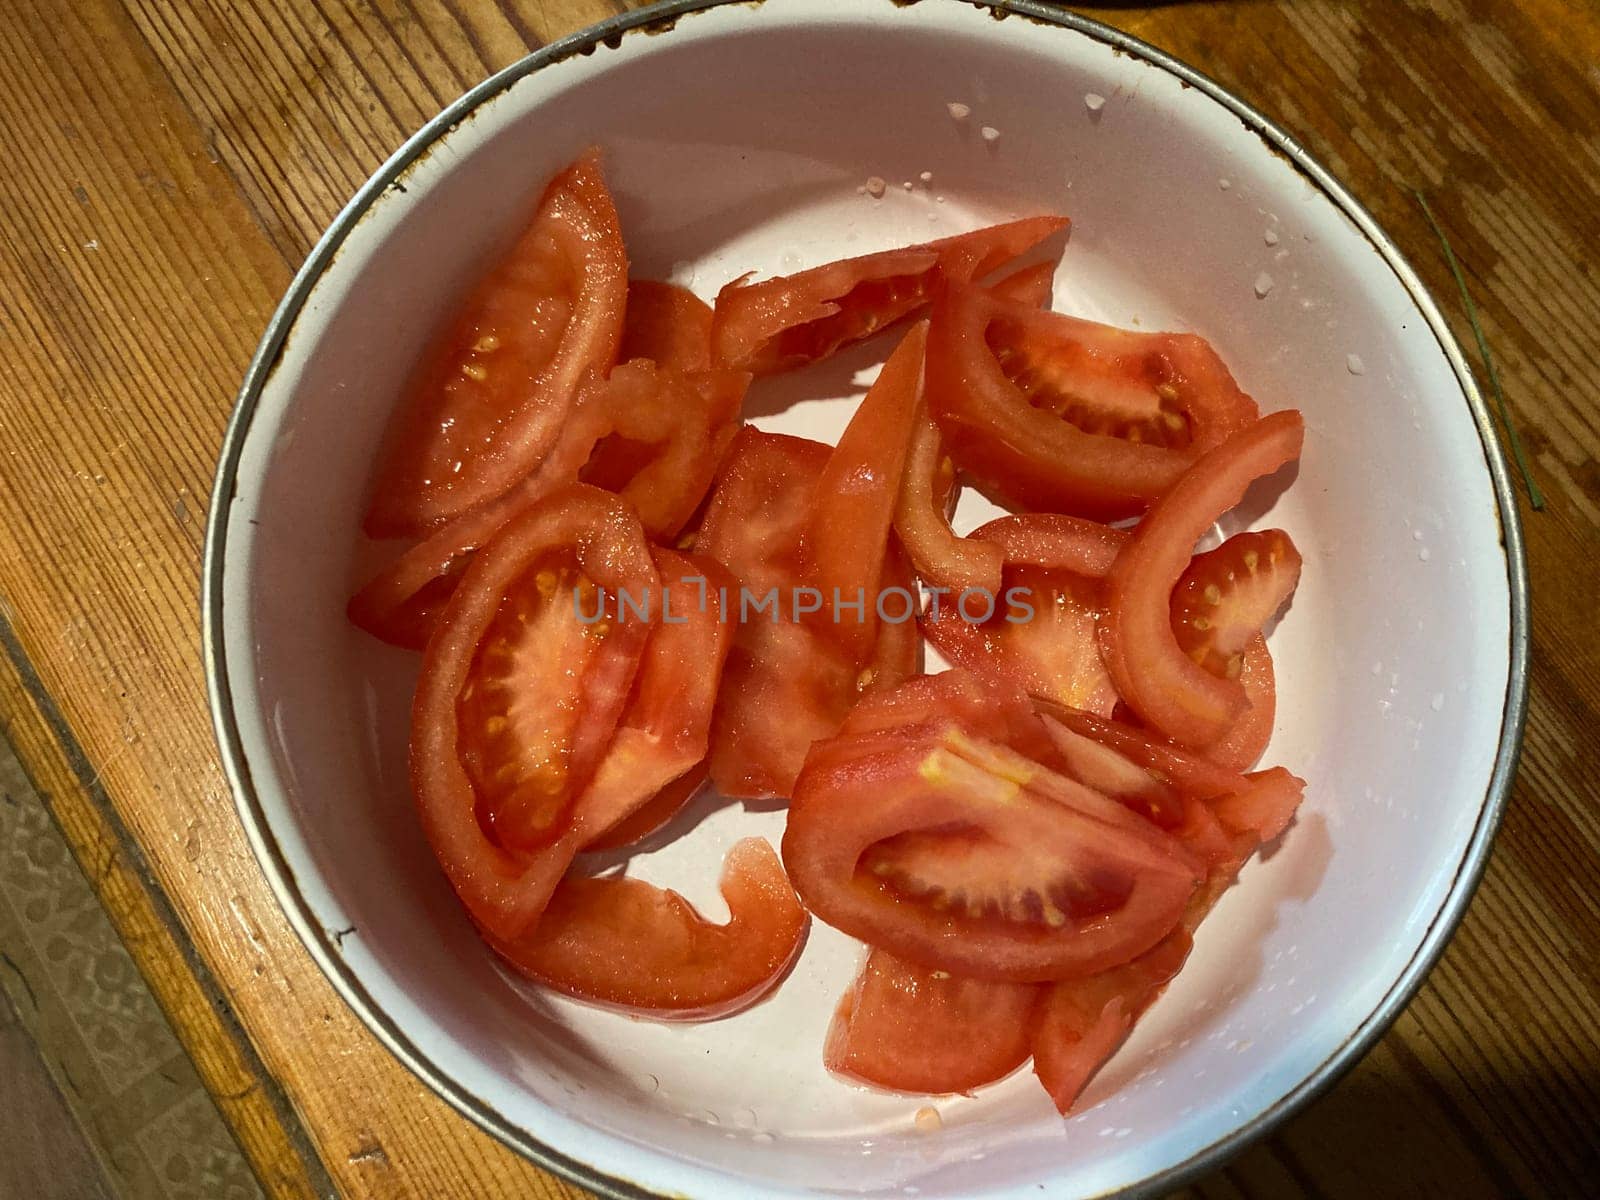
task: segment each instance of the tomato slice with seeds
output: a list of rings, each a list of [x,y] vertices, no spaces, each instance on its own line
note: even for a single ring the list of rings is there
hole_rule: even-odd
[[[1001,589],[1002,553],[994,547],[954,534],[950,521],[957,492],[955,468],[944,449],[939,426],[927,415],[925,402],[918,407],[894,517],[894,528],[921,578],[930,586],[943,588],[957,594],[970,588],[998,595]]]
[[[922,626],[927,639],[953,663],[991,679],[1000,679],[1072,707],[1109,714],[1118,699],[1100,655],[1096,627],[1104,602],[1099,577],[1107,573],[1127,533],[1079,518],[1055,514],[1028,514],[1000,518],[974,531],[971,541],[999,546],[1004,559],[1003,590],[987,620],[975,620],[987,609],[986,597],[977,597],[965,611],[960,596],[943,597],[936,618],[931,604]]]
[[[858,697],[868,690],[895,685],[914,669],[919,644],[914,619],[883,622],[871,656],[865,663],[848,653],[821,625],[795,612],[796,589],[806,577],[801,557],[801,536],[831,449],[821,443],[744,428],[738,436],[708,505],[695,542],[696,550],[723,563],[740,581],[745,593],[730,610],[740,621],[729,656],[713,722],[709,776],[720,791],[734,797],[787,796],[811,743],[834,732]],[[896,550],[888,556],[890,580],[903,569]],[[908,576],[892,585],[910,589]],[[769,599],[774,607],[756,607]]]
[[[1186,801],[1185,820],[1177,835],[1206,863],[1206,881],[1190,900],[1177,927],[1148,952],[1123,965],[1098,975],[1056,983],[1046,993],[1039,1008],[1031,1047],[1035,1072],[1063,1116],[1071,1112],[1088,1083],[1128,1036],[1137,1020],[1158,998],[1185,963],[1192,948],[1195,931],[1261,841],[1259,830],[1282,827],[1298,802],[1303,783],[1280,768],[1250,779],[1245,791],[1225,802],[1239,806],[1221,819],[1209,805]],[[1228,817],[1236,819],[1246,811],[1257,821],[1254,829],[1244,824],[1227,829]]]
[[[1172,623],[1172,593],[1191,561],[1195,543],[1220,516],[1237,504],[1252,481],[1270,474],[1299,457],[1305,424],[1297,411],[1287,410],[1264,417],[1206,454],[1157,502],[1136,529],[1106,579],[1108,610],[1100,625],[1101,651],[1119,695],[1146,723],[1181,744],[1198,748],[1217,741],[1248,707],[1240,680],[1220,678],[1193,662],[1178,642]]]
[[[795,274],[754,283],[737,280],[722,289],[716,300],[712,332],[714,362],[762,375],[789,370],[827,357],[843,347],[863,339],[922,308],[941,279],[967,281],[983,276],[1019,256],[1069,224],[1065,217],[1036,217],[990,227],[931,242],[831,263]]]
[[[609,611],[590,624],[578,616],[600,613],[607,596],[659,588],[659,578],[638,519],[613,495],[577,484],[546,498],[509,522],[476,556],[446,608],[425,653],[413,706],[410,752],[411,779],[423,828],[448,878],[478,924],[497,936],[516,937],[535,921],[584,838],[571,816],[577,797],[588,786],[628,700],[632,680],[651,631],[650,622]]]
[[[657,548],[651,551],[663,586],[647,598],[655,622],[634,680],[632,694],[593,778],[577,802],[576,821],[597,838],[614,830],[704,759],[708,748],[711,721],[722,670],[734,633],[721,600],[735,586],[731,575],[714,559]]]
[[[472,556],[504,523],[548,494],[579,479],[621,494],[632,504],[652,537],[672,537],[697,510],[739,425],[739,413],[749,376],[735,372],[714,371],[683,375],[661,369],[646,359],[618,365],[607,380],[591,374],[580,390],[577,404],[549,454],[536,470],[503,497],[456,518],[393,560],[352,598],[347,613],[354,624],[387,642],[420,650]]]
[[[1238,533],[1214,549],[1194,556],[1171,594],[1171,620],[1178,644],[1193,661],[1213,674],[1226,678],[1238,678],[1243,668],[1245,650],[1294,593],[1300,575],[1301,557],[1288,534],[1279,529]]]
[[[625,362],[634,359],[649,359],[664,369],[687,373],[710,370],[712,308],[686,288],[668,283],[645,280],[633,280],[628,283],[626,316],[618,359]]]
[[[918,323],[902,340],[861,402],[822,469],[802,539],[801,551],[810,582],[822,592],[822,625],[858,660],[868,656],[878,633],[878,590],[883,577],[893,517],[921,392],[926,326]],[[837,600],[861,602],[859,611],[834,607]]]
[[[731,916],[722,926],[705,921],[681,895],[638,880],[619,876],[567,878],[556,890],[540,923],[516,939],[489,938],[490,945],[519,972],[562,993],[635,1016],[664,1020],[709,1020],[746,1008],[766,994],[789,971],[803,944],[809,921],[769,843],[757,837],[734,844],[725,861],[720,887]]]
[[[827,1069],[860,1082],[895,1091],[920,1094],[963,1093],[1004,1077],[1025,1062],[1031,1052],[1034,1013],[1043,990],[1040,986],[964,978],[908,963],[881,949],[872,949],[852,986],[841,999],[829,1029],[823,1052]]]
[[[974,287],[951,286],[934,307],[929,336],[928,391],[930,411],[942,428],[950,456],[988,493],[1016,508],[1068,512],[1104,520],[1140,513],[1173,484],[1197,456],[1257,418],[1258,411],[1205,341],[1193,335],[1140,333],[1037,310]]]
[[[1201,876],[1198,864],[1179,843],[1133,812],[997,742],[973,734],[951,720],[943,726],[908,725],[898,746],[885,728],[874,731],[865,754],[831,744],[815,749],[796,785],[782,851],[795,887],[814,914],[843,931],[922,966],[982,979],[1039,982],[1091,973],[1127,961],[1157,943],[1175,924]]]
[[[1273,733],[1276,709],[1275,677],[1272,658],[1264,637],[1258,634],[1245,648],[1239,682],[1243,690],[1246,707],[1216,742],[1205,747],[1205,756],[1228,768],[1243,771],[1254,765],[1265,751]]]
[[[592,148],[549,183],[530,225],[504,259],[472,290],[455,320],[416,370],[385,451],[364,529],[372,537],[420,536],[450,519],[501,496],[537,466],[556,441],[586,373],[608,370],[615,360],[624,319],[627,264],[615,208],[602,176],[599,151]]]

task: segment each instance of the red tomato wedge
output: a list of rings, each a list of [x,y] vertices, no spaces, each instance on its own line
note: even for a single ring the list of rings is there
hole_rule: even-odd
[[[810,582],[822,592],[822,625],[859,661],[868,657],[878,632],[877,609],[893,517],[921,391],[926,325],[918,323],[903,339],[858,407],[818,478],[801,548]],[[834,606],[840,602],[859,602],[859,610]]]
[[[599,152],[591,149],[549,183],[530,226],[507,255],[470,293],[454,321],[415,372],[387,446],[364,529],[372,537],[417,536],[503,494],[536,467],[554,445],[586,372],[608,370],[616,357],[625,312],[627,263],[614,205],[602,177]]]
[[[516,939],[489,938],[490,944],[520,973],[565,994],[633,1015],[661,1020],[706,1020],[744,1009],[765,995],[789,970],[802,947],[809,921],[768,842],[754,838],[736,843],[727,856],[720,885],[731,914],[728,924],[707,923],[679,894],[627,877],[569,877],[557,888],[540,923]]]
[[[1248,707],[1240,680],[1217,677],[1193,661],[1179,644],[1172,625],[1172,592],[1190,563],[1195,543],[1221,515],[1237,504],[1250,484],[1299,458],[1305,424],[1297,411],[1287,410],[1266,416],[1207,453],[1158,501],[1133,533],[1107,578],[1107,611],[1100,627],[1102,653],[1119,695],[1142,720],[1180,744],[1198,748],[1216,742]]]
[[[986,620],[987,595],[942,597],[936,618],[931,603],[922,627],[929,641],[954,664],[990,679],[1002,679],[1025,690],[1080,709],[1109,715],[1118,698],[1100,656],[1096,628],[1104,602],[1099,578],[1108,571],[1127,533],[1080,518],[1054,514],[1028,514],[1001,518],[973,531],[971,542],[999,545],[1006,565],[1003,574],[1004,589]]]
[[[1194,556],[1171,593],[1171,620],[1178,644],[1191,659],[1212,674],[1237,679],[1243,669],[1245,650],[1294,593],[1301,571],[1301,557],[1286,532],[1277,529],[1239,533],[1212,550]]]
[[[929,409],[944,433],[947,452],[987,492],[1016,508],[1068,512],[1105,520],[1138,514],[1171,487],[1197,456],[1256,419],[1257,407],[1237,386],[1208,343],[1194,335],[1141,333],[1113,328],[1003,299],[979,288],[951,286],[934,306],[930,329],[927,372]]]
[[[1031,1052],[1034,1013],[1043,990],[1040,986],[961,978],[906,962],[883,950],[872,949],[851,989],[841,999],[825,1041],[824,1061],[829,1070],[858,1081],[894,1091],[925,1094],[964,1093],[1005,1076],[1025,1062]]]
[[[1272,657],[1263,636],[1258,634],[1245,648],[1239,681],[1245,696],[1246,708],[1217,741],[1206,747],[1205,756],[1226,767],[1243,771],[1254,765],[1265,751],[1273,733],[1276,711],[1276,688]]]
[[[925,402],[918,408],[894,517],[894,528],[922,580],[932,587],[940,587],[957,594],[969,588],[999,594],[1003,559],[1000,549],[955,534],[949,521],[957,493],[954,463],[946,455],[938,425],[927,415]]]
[[[805,577],[800,554],[801,535],[830,451],[821,443],[746,428],[739,434],[709,503],[696,541],[696,550],[723,563],[742,583],[745,595],[729,608],[741,621],[728,660],[714,718],[710,755],[710,778],[722,793],[736,797],[787,796],[812,741],[832,734],[863,690],[894,685],[913,669],[917,642],[914,620],[884,622],[871,659],[864,663],[852,657],[803,612],[797,614],[797,588]]]
[[[660,369],[645,359],[619,365],[608,379],[588,377],[554,447],[537,469],[503,497],[456,518],[395,559],[353,596],[347,611],[353,623],[387,642],[420,650],[473,553],[511,517],[548,494],[580,479],[619,493],[633,504],[650,535],[672,537],[697,510],[736,431],[748,376],[733,372],[702,372],[685,376]]]
[[[1038,309],[1048,309],[1051,302],[1056,264],[1052,262],[1042,262],[1019,268],[987,286],[988,292],[1003,299]]]
[[[424,831],[453,886],[479,925],[499,937],[517,937],[535,921],[584,838],[572,810],[597,769],[628,701],[633,678],[651,632],[651,624],[641,619],[617,620],[614,612],[591,624],[581,620],[619,590],[659,589],[659,578],[638,519],[614,496],[579,484],[548,497],[513,519],[475,558],[443,613],[425,654],[413,706],[410,754],[411,779]]]
[[[708,782],[708,768],[703,760],[678,778],[666,785],[649,800],[602,834],[584,845],[585,852],[596,853],[610,852],[635,845],[654,835],[682,812]]]
[[[914,721],[898,742],[887,727],[875,729],[862,753],[832,742],[814,749],[796,785],[782,852],[793,882],[811,911],[834,927],[919,965],[982,979],[1037,982],[1088,974],[1125,962],[1153,946],[1174,926],[1200,878],[1199,865],[1179,843],[1131,811],[998,742],[973,733],[954,718],[942,726]]]
[[[645,280],[633,280],[628,284],[626,317],[618,360],[648,359],[665,369],[686,373],[710,369],[711,307],[686,289],[674,284]]]
[[[870,336],[926,305],[940,279],[964,282],[981,277],[1022,254],[1070,223],[1063,217],[1036,217],[990,227],[936,241],[835,262],[792,275],[753,283],[737,280],[722,289],[717,298],[712,329],[713,359],[722,365],[763,375],[792,369],[830,356],[840,348]]]
[[[663,587],[646,599],[654,625],[635,678],[631,697],[590,784],[578,801],[576,819],[596,837],[613,831],[705,758],[720,678],[734,630],[722,607],[722,599],[736,584],[719,562],[655,547],[652,552]],[[623,610],[631,621],[634,609]]]
[[[1298,802],[1304,784],[1280,768],[1250,779],[1245,791],[1220,803],[1235,806],[1213,815],[1213,808],[1190,801],[1179,836],[1207,862],[1207,880],[1191,899],[1180,924],[1149,952],[1103,974],[1058,983],[1049,989],[1039,1009],[1032,1045],[1034,1070],[1062,1114],[1069,1113],[1088,1083],[1126,1038],[1139,1017],[1155,1001],[1184,964],[1192,948],[1195,931],[1259,843],[1261,829],[1282,829]],[[1254,819],[1254,826],[1237,820],[1246,813]]]

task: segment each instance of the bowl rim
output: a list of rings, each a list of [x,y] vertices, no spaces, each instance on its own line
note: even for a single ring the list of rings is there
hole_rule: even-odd
[[[334,218],[291,281],[249,364],[224,436],[211,498],[202,563],[202,647],[212,720],[224,767],[247,838],[281,908],[321,972],[368,1029],[402,1064],[469,1121],[530,1161],[610,1200],[662,1200],[660,1194],[629,1180],[609,1176],[539,1140],[458,1084],[402,1032],[367,992],[311,910],[274,835],[254,786],[234,712],[224,634],[223,585],[229,521],[242,454],[260,399],[302,308],[345,240],[390,185],[474,110],[537,70],[649,26],[668,27],[682,15],[744,2],[740,0],[665,0],[617,15],[544,46],[481,81],[431,118],[376,170]],[[1478,431],[1494,495],[1507,576],[1510,661],[1496,758],[1471,836],[1449,889],[1412,957],[1374,1008],[1323,1062],[1276,1102],[1185,1160],[1107,1195],[1130,1197],[1165,1193],[1220,1165],[1326,1092],[1371,1049],[1404,1010],[1443,951],[1477,889],[1514,780],[1526,714],[1530,642],[1528,573],[1519,509],[1505,453],[1472,369],[1441,311],[1398,247],[1361,203],[1286,130],[1208,76],[1152,45],[1098,21],[1031,0],[947,0],[1070,30],[1165,71],[1222,105],[1348,217],[1394,273],[1439,343]]]

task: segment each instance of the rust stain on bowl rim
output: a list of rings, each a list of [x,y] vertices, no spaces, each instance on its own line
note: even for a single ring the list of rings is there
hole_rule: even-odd
[[[438,1095],[474,1124],[538,1165],[612,1200],[679,1200],[608,1174],[536,1140],[489,1103],[464,1092],[394,1025],[343,961],[341,941],[312,912],[286,859],[268,829],[235,721],[223,636],[223,580],[230,508],[237,495],[239,460],[262,394],[278,367],[305,302],[352,232],[386,200],[406,193],[406,181],[455,129],[473,120],[484,106],[536,71],[568,59],[618,49],[629,36],[661,36],[678,29],[685,18],[714,9],[743,8],[758,16],[764,0],[669,0],[610,19],[542,48],[481,82],[429,121],[373,174],[331,224],[290,284],[246,373],[222,446],[211,502],[202,568],[203,651],[215,733],[247,838],[286,916],[325,976],[381,1043]],[[1494,498],[1506,569],[1509,606],[1508,676],[1496,759],[1471,837],[1447,893],[1412,958],[1377,1005],[1339,1047],[1283,1097],[1185,1161],[1106,1195],[1132,1197],[1161,1195],[1214,1168],[1324,1093],[1373,1046],[1404,1009],[1441,953],[1476,889],[1511,790],[1526,712],[1530,631],[1527,567],[1520,517],[1504,453],[1468,362],[1433,299],[1396,245],[1360,203],[1283,128],[1197,70],[1129,34],[1035,0],[941,0],[986,10],[998,21],[1016,15],[1042,28],[1085,37],[1167,74],[1225,108],[1273,154],[1287,162],[1360,232],[1396,276],[1430,328],[1456,376],[1479,435]],[[910,13],[927,0],[883,0],[887,8]]]

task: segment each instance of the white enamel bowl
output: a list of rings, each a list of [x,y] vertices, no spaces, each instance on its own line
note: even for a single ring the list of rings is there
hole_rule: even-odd
[[[384,1043],[457,1108],[525,1154],[609,1195],[1073,1197],[1160,1190],[1220,1159],[1332,1081],[1392,1020],[1441,948],[1473,889],[1507,789],[1522,715],[1527,627],[1519,529],[1483,406],[1435,307],[1372,220],[1282,133],[1190,70],[1106,29],[1015,0],[1011,16],[956,0],[773,0],[642,12],[536,54],[456,102],[385,165],[340,216],[291,287],[248,376],[222,460],[211,521],[204,615],[216,721],[248,833],[290,919],[334,984]],[[414,823],[402,764],[413,657],[376,646],[346,625],[344,599],[373,559],[356,530],[375,446],[416,351],[475,274],[525,219],[545,179],[589,143],[603,144],[636,272],[685,282],[706,297],[742,271],[778,272],[1018,215],[1065,210],[1075,222],[1057,281],[1057,307],[1117,323],[1200,330],[1265,409],[1299,405],[1309,424],[1299,479],[1269,507],[1305,553],[1304,582],[1272,640],[1280,667],[1280,720],[1269,755],[1310,781],[1303,813],[1278,848],[1250,867],[1201,931],[1191,964],[1087,1092],[1083,1112],[1063,1121],[1026,1070],[973,1096],[938,1100],[942,1130],[916,1132],[917,1099],[869,1093],[827,1076],[820,1061],[823,1032],[858,952],[835,932],[818,926],[794,975],[770,1001],[724,1022],[681,1028],[634,1022],[526,990],[502,975],[470,929]],[[882,347],[760,388],[757,424],[835,440]],[[721,911],[713,886],[723,849],[750,831],[779,836],[783,814],[725,806],[631,869]],[[859,190],[875,174],[891,184],[882,200]]]

